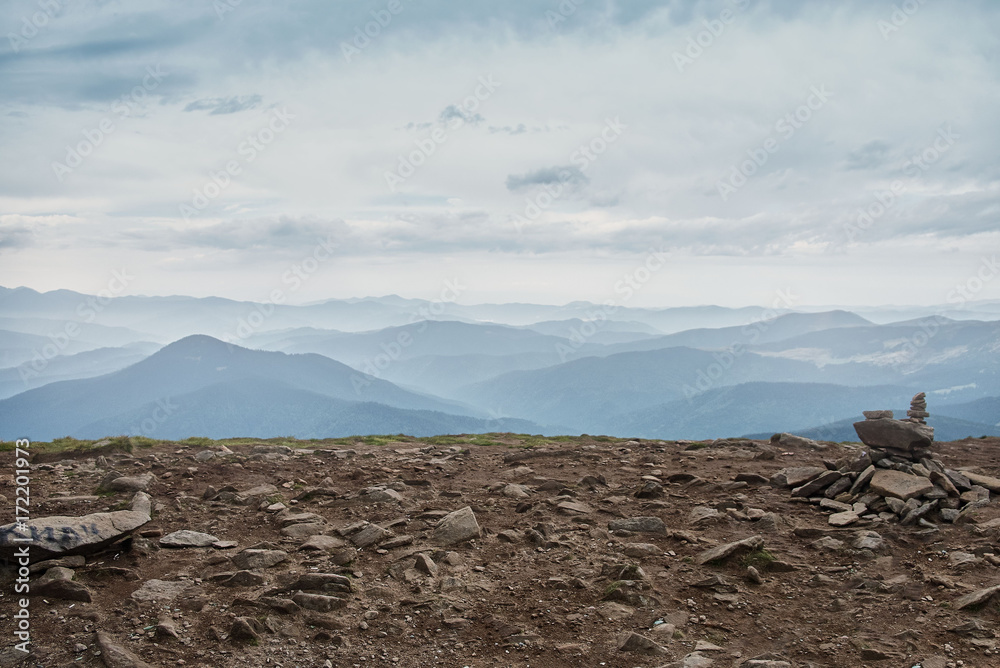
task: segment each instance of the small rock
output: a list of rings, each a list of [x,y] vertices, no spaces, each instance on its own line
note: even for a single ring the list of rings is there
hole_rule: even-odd
[[[188,530],[180,530],[171,533],[161,538],[159,542],[161,547],[176,548],[199,547],[208,547],[221,540],[215,536],[205,533]]]
[[[695,563],[701,565],[711,562],[722,561],[737,554],[751,552],[763,548],[764,542],[763,538],[759,536],[753,536],[748,538],[719,546],[707,550],[703,552],[695,559]]]
[[[636,653],[645,655],[660,656],[668,655],[669,651],[654,641],[639,634],[632,632],[619,647],[619,651],[623,652]]]
[[[101,658],[104,664],[109,668],[153,668],[149,664],[143,661],[140,657],[116,642],[108,635],[102,632],[96,632],[96,641],[101,653]]]

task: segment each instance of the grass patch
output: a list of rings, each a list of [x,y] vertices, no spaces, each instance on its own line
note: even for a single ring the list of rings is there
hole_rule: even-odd
[[[752,566],[758,569],[766,568],[768,565],[776,560],[774,556],[766,550],[762,549],[748,553],[741,558],[740,563],[745,569]]]
[[[704,449],[709,447],[709,443],[705,442],[702,442],[694,442],[688,445],[683,449],[686,451],[691,451]]]
[[[603,593],[603,597],[607,597],[622,587],[623,581],[620,580],[613,582],[606,587]]]
[[[464,435],[443,435],[439,436],[425,437],[418,440],[431,445],[437,445],[441,446],[450,445],[468,445],[470,441],[470,438]]]

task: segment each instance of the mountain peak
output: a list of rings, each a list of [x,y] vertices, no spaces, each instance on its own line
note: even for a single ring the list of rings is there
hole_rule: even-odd
[[[228,343],[207,335],[197,334],[182,338],[166,346],[159,351],[155,356],[194,355],[212,354],[220,352],[231,352],[233,348],[244,349],[240,346]]]

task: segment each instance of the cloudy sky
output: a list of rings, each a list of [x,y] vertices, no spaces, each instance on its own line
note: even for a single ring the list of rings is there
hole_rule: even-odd
[[[562,0],[330,2],[326,0],[8,0],[0,6],[0,227],[0,285],[97,292],[122,268],[132,276],[126,292],[263,298],[296,268],[308,277],[291,300],[390,294],[433,299],[448,280],[462,283],[462,302],[609,300],[623,275],[638,279],[630,306],[767,304],[788,289],[804,304],[941,304],[956,284],[966,285],[1000,249],[1000,2],[753,0]],[[985,280],[975,298],[1000,299],[1000,281]]]

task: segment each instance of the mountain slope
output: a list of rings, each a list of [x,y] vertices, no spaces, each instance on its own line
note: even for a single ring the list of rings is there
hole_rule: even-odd
[[[34,388],[60,381],[95,377],[114,372],[141,361],[160,348],[156,343],[134,343],[123,347],[101,348],[71,355],[61,355],[34,366],[29,362],[13,368],[0,368],[0,399],[4,399]]]
[[[318,353],[368,372],[397,360],[429,355],[502,355],[526,353],[553,353],[567,343],[565,339],[528,330],[499,325],[481,323],[473,324],[450,321],[421,321],[401,327],[392,327],[372,332],[345,333],[341,332],[296,335],[290,338],[275,342],[270,346],[291,353]]]
[[[332,398],[261,378],[247,378],[213,385],[163,402],[153,402],[116,416],[95,421],[75,430],[79,438],[100,438],[104,436],[123,434],[178,440],[194,436],[214,438],[245,436],[261,438],[292,436],[299,438],[324,438],[371,434],[402,433],[415,436],[502,431],[537,433],[542,429],[529,421],[512,419],[488,420],[433,411],[400,409],[372,402],[352,402]]]
[[[890,386],[849,387],[822,383],[785,383],[754,382],[713,389],[688,401],[684,399],[607,417],[607,434],[649,438],[711,439],[721,434],[771,433],[804,429],[848,419],[855,421],[862,418],[862,410],[907,404],[914,393],[910,388]]]
[[[608,346],[603,354],[613,354],[621,352],[652,350],[671,347],[688,347],[706,350],[719,350],[739,346],[745,347],[781,341],[817,331],[835,331],[843,328],[871,326],[869,321],[851,312],[839,310],[819,313],[790,313],[767,320],[762,320],[744,325],[711,329],[705,328],[693,329],[630,343]]]
[[[532,371],[512,372],[487,381],[470,385],[458,391],[466,401],[496,414],[513,415],[545,424],[561,424],[580,432],[601,433],[609,416],[694,395],[714,387],[764,379],[788,382],[824,382],[828,376],[811,364],[790,360],[763,357],[749,353],[728,360],[716,353],[679,347],[645,352],[623,353],[606,357],[587,357],[555,366]]]
[[[229,345],[205,336],[191,336],[168,346],[143,361],[115,373],[95,378],[54,383],[0,401],[0,432],[39,439],[46,435],[64,436],[92,422],[130,412],[156,401],[184,395],[218,384],[253,378],[264,379],[290,387],[346,401],[379,403],[398,408],[439,411],[466,416],[470,411],[457,404],[403,390],[388,382],[362,374],[344,365],[319,355],[287,355],[283,353],[256,351]]]

